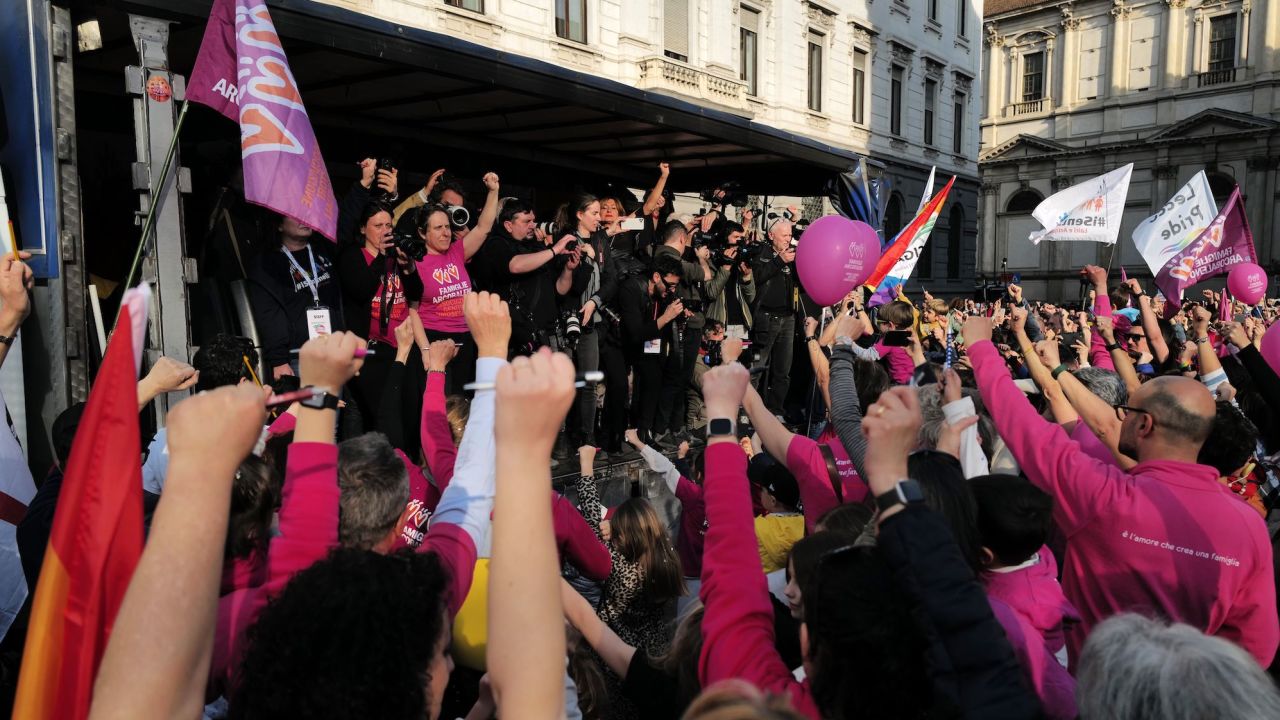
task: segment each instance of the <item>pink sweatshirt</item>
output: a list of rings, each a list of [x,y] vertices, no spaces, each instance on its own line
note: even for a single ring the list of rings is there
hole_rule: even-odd
[[[679,535],[677,539],[677,551],[679,555],[684,576],[692,578],[701,576],[706,536],[708,526],[705,505],[704,488],[682,476],[678,480],[675,494],[682,507]]]
[[[563,496],[553,491],[551,498],[554,530],[559,557],[573,565],[585,576],[602,583],[609,577],[612,567],[612,558],[608,550],[575,507]]]
[[[829,424],[817,442],[796,433],[787,447],[785,464],[797,481],[803,506],[806,533],[812,533],[817,520],[840,503],[832,487],[829,470],[820,448],[824,444],[831,449],[836,464],[843,495],[843,503],[861,503],[869,492],[866,484],[861,481],[844,447]]]
[[[1008,572],[987,572],[982,578],[995,615],[1004,628],[1025,673],[1042,702],[1047,717],[1053,720],[1073,720],[1077,714],[1075,699],[1075,680],[1054,656],[1065,644],[1064,626],[1080,621],[1078,612],[1067,600],[1057,580],[1057,565],[1048,547],[1041,547],[1036,564]]]
[[[236,590],[261,586],[267,580],[267,572],[266,553],[255,550],[245,557],[234,558],[224,563],[220,592],[220,596],[226,595]]]
[[[1095,367],[1114,371],[1115,367],[1109,352],[1106,348],[1106,344],[1100,332],[1095,329],[1091,333],[1091,339],[1089,355],[1091,365]],[[1094,313],[1096,317],[1111,317],[1112,309],[1109,297],[1103,296],[1095,298]]]
[[[1073,666],[1090,628],[1108,617],[1125,611],[1153,612],[1236,642],[1253,655],[1264,668],[1271,663],[1280,640],[1271,547],[1262,517],[1219,483],[1217,470],[1203,465],[1148,459],[1126,472],[1090,457],[1058,426],[1040,417],[1013,383],[996,347],[985,340],[969,348],[978,386],[998,430],[1030,481],[1054,496],[1054,519],[1067,538],[1064,566],[1064,593],[1081,612],[1082,624],[1068,633],[1067,643]]]
[[[915,365],[910,355],[904,348],[896,346],[886,346],[882,341],[873,346],[882,358],[885,358],[888,365],[890,378],[894,384],[906,384],[911,381]]]
[[[446,488],[453,474],[458,453],[447,418],[445,390],[445,373],[431,372],[427,376],[426,388],[424,392],[420,431],[421,442],[428,467],[440,493]]]
[[[704,688],[722,679],[740,678],[767,692],[789,695],[793,708],[813,720],[821,718],[806,681],[797,682],[775,648],[774,617],[768,588],[758,553],[743,551],[756,545],[746,469],[746,456],[737,444],[720,442],[707,448],[705,462],[707,473],[704,490],[708,523],[700,593],[705,609],[702,631],[704,640],[699,662],[699,678]]]
[[[289,448],[279,516],[279,534],[271,540],[268,552],[266,582],[260,586],[235,590],[219,600],[210,678],[214,691],[225,691],[233,669],[238,663],[245,648],[244,635],[271,597],[279,593],[293,576],[324,557],[338,542],[339,489],[337,482],[337,445],[325,443],[294,443]]]

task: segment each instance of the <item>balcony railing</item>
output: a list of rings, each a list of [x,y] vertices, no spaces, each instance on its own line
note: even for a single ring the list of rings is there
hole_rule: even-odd
[[[1046,106],[1046,98],[1026,101],[1014,104],[1012,114],[1015,116],[1042,112]]]
[[[639,62],[640,72],[639,88],[643,89],[663,91],[706,100],[725,106],[742,109],[746,109],[746,85],[742,82],[721,77],[670,58],[662,57],[652,57]]]
[[[1237,68],[1232,68],[1213,70],[1201,73],[1197,77],[1197,87],[1205,87],[1222,84],[1235,82]]]

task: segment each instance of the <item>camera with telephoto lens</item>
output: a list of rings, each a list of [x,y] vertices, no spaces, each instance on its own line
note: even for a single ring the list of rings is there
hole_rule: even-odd
[[[613,309],[602,303],[597,305],[597,312],[611,324],[618,327],[621,323],[621,318]]]
[[[576,312],[572,311],[565,311],[561,318],[559,325],[561,339],[565,348],[571,350],[575,348],[581,335],[582,329],[581,324],[581,320]]]
[[[702,192],[700,197],[705,202],[715,205],[745,207],[749,198],[741,189],[740,183],[733,181],[728,181],[717,185]]]
[[[545,221],[536,223],[535,228],[543,234],[550,237],[556,237],[559,233],[559,228],[556,222],[552,221]]]
[[[425,258],[427,251],[425,241],[415,233],[403,232],[394,232],[392,236],[392,245],[410,259],[416,262],[420,262]]]
[[[453,229],[458,230],[468,227],[470,220],[470,213],[464,206],[446,206],[445,211],[449,221]]]

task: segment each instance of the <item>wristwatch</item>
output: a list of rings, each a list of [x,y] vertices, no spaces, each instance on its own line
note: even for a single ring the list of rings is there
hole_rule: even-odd
[[[713,438],[725,436],[736,438],[736,422],[730,418],[711,418],[707,425],[706,435],[708,440]]]
[[[327,409],[338,409],[339,397],[326,391],[322,391],[300,401],[299,404],[303,407],[320,410]],[[313,385],[303,389],[316,389]]]
[[[1069,370],[1068,366],[1064,363],[1060,364],[1051,371],[1051,375],[1052,379],[1057,380],[1060,375],[1065,372]]]
[[[1105,346],[1106,350],[1109,352],[1121,349],[1120,343],[1107,343]]]
[[[14,336],[10,336],[0,335],[0,345],[11,345],[16,339],[17,334],[16,331]]]
[[[896,483],[892,489],[875,497],[875,504],[881,514],[899,505],[905,505],[909,503],[921,502],[925,499],[917,482],[908,478],[904,478]]]
[[[805,341],[806,343],[816,341],[817,339],[814,335],[809,335],[805,337]]]

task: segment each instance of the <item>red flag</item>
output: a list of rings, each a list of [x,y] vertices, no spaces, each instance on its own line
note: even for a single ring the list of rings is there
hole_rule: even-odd
[[[79,719],[88,716],[94,680],[115,619],[143,547],[142,497],[137,394],[137,374],[141,332],[146,323],[146,285],[126,295],[124,308],[91,391],[68,462],[34,600],[15,704],[15,718]]]

